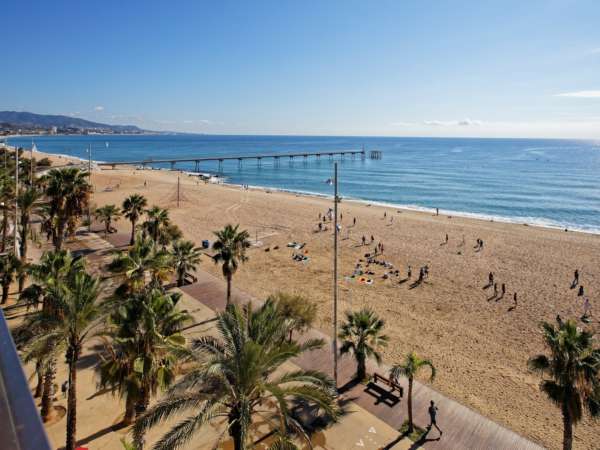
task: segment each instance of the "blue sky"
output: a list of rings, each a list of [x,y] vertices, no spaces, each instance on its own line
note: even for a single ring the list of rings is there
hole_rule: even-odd
[[[113,123],[133,123],[149,129],[212,133],[267,134],[555,137],[600,138],[600,0],[358,1],[138,1],[55,1],[4,2],[2,9],[3,67],[0,71],[0,109],[64,114]]]

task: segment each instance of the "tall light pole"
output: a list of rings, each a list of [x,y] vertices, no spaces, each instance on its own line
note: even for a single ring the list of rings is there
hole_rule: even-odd
[[[92,159],[91,150],[91,143],[88,147],[88,183],[90,186],[90,192],[94,191],[93,190],[92,186],[91,173],[91,163]],[[91,232],[91,208],[90,204],[91,200],[91,195],[90,193],[90,197],[88,200],[88,208],[87,212],[88,220],[88,232]]]
[[[338,387],[338,352],[337,337],[338,333],[337,328],[337,312],[338,290],[338,164],[336,161],[334,164],[334,265],[333,284],[334,282],[333,291],[333,347],[334,379],[336,390]]]
[[[14,229],[14,254],[18,257],[19,247],[17,237],[18,213],[18,207],[19,185],[19,153],[18,155],[19,148],[15,146],[15,206]]]

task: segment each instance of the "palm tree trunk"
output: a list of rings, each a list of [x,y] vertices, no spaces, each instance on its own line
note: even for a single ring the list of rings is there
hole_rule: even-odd
[[[64,237],[64,231],[65,225],[62,220],[59,219],[58,222],[56,232],[54,238],[54,242],[55,250],[61,250]]]
[[[3,281],[2,286],[2,295],[1,304],[5,304],[8,298],[9,293],[10,283],[10,279],[8,279],[9,281]]]
[[[408,413],[409,426],[408,427],[408,434],[410,434],[414,431],[413,416],[412,400],[413,378],[409,376],[408,381],[408,397],[407,401]]]
[[[143,414],[147,409],[149,405],[150,401],[150,390],[146,387],[142,387],[141,390],[141,396],[140,400],[136,403],[135,409],[135,413],[137,417]]]
[[[562,406],[563,420],[563,450],[572,450],[573,435],[572,430],[573,426],[573,422],[571,416],[571,415],[566,406]]]
[[[234,450],[245,450],[245,442],[242,427],[240,421],[239,413],[234,409],[229,414],[229,433],[233,440]]]
[[[357,380],[360,381],[364,380],[366,377],[366,360],[365,356],[361,355],[357,355],[356,360],[357,358]]]
[[[76,396],[76,385],[77,373],[76,366],[78,358],[78,351],[72,351],[73,355],[69,364],[69,382],[68,391],[67,414],[66,446],[66,450],[75,450],[76,444],[76,409],[77,405]]]
[[[128,394],[126,397],[125,416],[124,414],[123,425],[128,426],[132,424],[135,418],[136,412],[136,405],[135,398],[131,395]]]
[[[232,276],[233,275],[229,274],[227,276],[227,291],[226,306],[229,306],[231,301],[231,288]]]
[[[131,220],[131,223],[132,227],[131,232],[130,245],[133,245],[135,241],[135,220]]]
[[[49,363],[44,376],[44,387],[42,395],[41,408],[41,412],[40,412],[43,422],[47,422],[51,418],[53,406],[53,385],[55,374],[55,361],[52,359]]]
[[[43,374],[41,366],[41,361],[38,360],[36,363],[36,367],[35,369],[37,377],[37,383],[34,394],[34,398],[39,398],[42,394],[43,390],[44,380]]]
[[[2,230],[2,240],[1,251],[5,253],[6,246],[8,221],[8,215],[6,205],[3,209]]]
[[[28,248],[27,238],[28,228],[29,230],[28,224],[29,220],[25,217],[21,217],[22,224],[21,231],[21,236],[20,247],[22,268],[24,268],[26,263],[27,254]],[[18,282],[18,292],[22,292],[26,278],[26,271],[23,269],[19,275]]]

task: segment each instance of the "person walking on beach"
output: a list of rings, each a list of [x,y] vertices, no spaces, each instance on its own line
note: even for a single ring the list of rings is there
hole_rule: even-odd
[[[388,212],[384,211],[384,219],[387,217],[387,213]]]
[[[516,309],[517,305],[517,294],[515,291],[513,295],[513,300],[514,306]]]
[[[436,216],[439,216],[439,208],[436,208]]]
[[[412,270],[410,265],[408,265],[407,272],[407,278],[410,279],[411,279],[412,274]]]
[[[447,233],[445,235],[445,243],[448,244],[449,237]]]
[[[503,283],[502,282],[501,289],[501,297],[503,298],[506,292],[506,285]]]
[[[356,219],[354,216],[353,221],[353,226],[356,226]]]
[[[344,220],[343,219],[343,215],[344,214],[340,213],[340,221]]]
[[[366,245],[366,238],[363,234],[362,239],[362,244],[363,246]]]
[[[498,294],[497,283],[494,283],[493,287],[494,289],[494,296],[495,298]]]
[[[436,418],[438,409],[433,400],[430,401],[430,407],[429,405],[428,411],[430,418],[430,423],[427,427],[429,431],[433,427],[435,427],[441,436],[443,433],[441,429],[438,426],[436,422]]]
[[[583,309],[583,314],[582,319],[587,319],[589,316],[589,314],[591,307],[590,303],[589,298],[585,298]]]
[[[579,281],[579,272],[577,268],[574,272],[574,279],[572,283],[572,287],[574,287],[578,285]]]
[[[492,286],[494,282],[494,276],[492,272],[490,272],[488,276],[489,285]]]
[[[578,296],[584,296],[584,287],[582,286],[579,287]]]
[[[371,235],[371,245],[374,241],[374,237],[375,236]]]

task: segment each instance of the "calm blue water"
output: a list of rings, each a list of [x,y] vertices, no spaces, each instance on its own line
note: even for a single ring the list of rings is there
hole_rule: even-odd
[[[42,151],[86,158],[85,148],[92,143],[94,160],[108,161],[186,157],[351,149],[382,150],[383,160],[352,160],[347,157],[340,165],[340,192],[345,197],[417,208],[439,208],[444,211],[544,225],[600,232],[600,141],[509,139],[317,137],[256,136],[60,136],[35,138],[36,145]],[[224,162],[224,173],[229,182],[319,194],[332,195],[332,187],[323,182],[332,176],[332,164],[325,158],[319,162],[312,160],[305,165],[299,157],[293,165],[282,159],[279,167],[274,167],[273,162],[264,160],[260,169],[255,162],[246,161],[240,170],[236,161]],[[8,140],[11,145],[31,146],[31,138],[16,138]],[[200,169],[204,172],[215,172],[218,165],[205,163]],[[179,168],[191,170],[193,165],[183,165]]]

